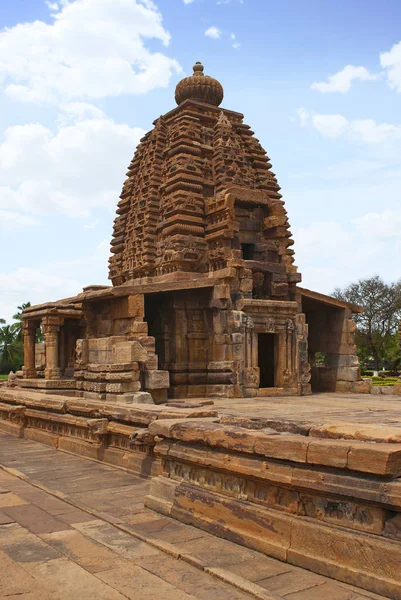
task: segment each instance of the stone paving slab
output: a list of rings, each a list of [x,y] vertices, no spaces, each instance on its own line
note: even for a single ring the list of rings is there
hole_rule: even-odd
[[[0,497],[5,505],[0,508],[0,570],[8,576],[0,578],[0,598],[14,595],[23,600],[73,599],[85,600],[91,598],[118,600],[123,598],[173,600],[246,600],[254,597],[263,600],[378,600],[382,597],[292,566],[160,515],[142,506],[150,483],[123,470],[47,448],[44,452],[41,444],[0,433]]]
[[[377,396],[366,394],[319,393],[308,396],[257,398],[214,398],[214,404],[219,414],[227,414],[248,417],[257,417],[281,421],[287,421],[296,423],[300,425],[321,426],[327,423],[335,423],[340,422],[349,424],[383,426],[394,428],[399,431],[401,427],[401,396],[382,396],[378,402]]]

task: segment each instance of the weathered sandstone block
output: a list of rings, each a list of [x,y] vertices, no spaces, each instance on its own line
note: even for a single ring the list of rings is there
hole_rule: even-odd
[[[143,380],[144,388],[150,390],[161,389],[165,389],[169,388],[169,375],[168,371],[156,370],[149,371],[143,371]]]
[[[139,342],[135,341],[128,341],[124,342],[120,342],[116,343],[112,346],[112,363],[118,363],[145,362],[148,357],[148,353]]]

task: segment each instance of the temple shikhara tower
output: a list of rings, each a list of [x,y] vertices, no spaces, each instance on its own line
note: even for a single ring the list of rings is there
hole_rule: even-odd
[[[293,242],[284,203],[269,157],[240,113],[219,107],[224,97],[221,83],[205,74],[202,64],[195,63],[193,74],[178,83],[175,94],[176,108],[154,121],[154,127],[140,142],[128,170],[114,224],[109,272],[112,286],[90,286],[75,297],[27,309],[24,315],[25,346],[24,387],[70,390],[86,398],[163,403],[169,398],[230,397],[309,394],[311,389],[337,391],[357,390],[360,377],[353,339],[354,326],[349,316],[358,307],[297,287],[302,278],[294,262]],[[35,357],[35,332],[40,325],[46,338],[42,364]],[[314,360],[319,352],[320,362]]]

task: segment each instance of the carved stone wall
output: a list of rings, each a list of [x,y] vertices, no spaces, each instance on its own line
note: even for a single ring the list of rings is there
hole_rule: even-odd
[[[85,338],[78,340],[74,376],[76,380],[76,388],[86,398],[102,399],[108,401],[147,403],[160,403],[167,401],[167,390],[169,386],[169,372],[158,369],[158,359],[155,352],[155,338],[148,335],[148,325],[144,320],[144,294],[137,294],[114,299],[82,304],[86,328]]]
[[[179,409],[171,407],[143,406],[127,406],[91,399],[69,398],[52,395],[44,396],[36,391],[4,388],[0,392],[0,429],[12,434],[52,446],[59,449],[103,461],[123,467],[144,477],[158,474],[160,462],[153,454],[154,440],[149,436],[148,429],[149,424],[158,419],[177,419],[195,416],[199,418],[216,416],[216,411],[207,409]]]
[[[118,207],[113,236],[110,275],[114,285],[146,276],[157,276],[180,272],[201,272],[215,271],[233,264],[243,264],[244,259],[241,244],[254,244],[252,271],[264,274],[254,281],[262,296],[288,298],[290,284],[300,280],[293,263],[289,225],[277,182],[266,154],[247,126],[242,123],[243,115],[187,99],[179,107],[156,120],[154,129],[142,139],[131,164]],[[267,271],[269,276],[263,285]]]
[[[394,439],[395,428],[387,431],[371,425],[365,429],[366,441],[361,441],[361,423],[347,424],[349,439],[331,439],[327,429],[302,422],[296,430],[294,423],[277,420],[227,416],[218,422],[152,423],[148,432],[156,437],[155,453],[162,461],[160,475],[152,480],[146,505],[152,509],[273,557],[392,598],[401,598],[401,586],[398,574],[401,557],[401,498],[400,494],[401,454],[396,444],[384,440]]]

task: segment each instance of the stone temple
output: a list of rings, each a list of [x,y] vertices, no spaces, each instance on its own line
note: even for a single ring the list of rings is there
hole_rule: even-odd
[[[369,381],[361,381],[354,343],[352,313],[360,308],[300,287],[286,211],[269,158],[239,113],[219,108],[224,92],[219,82],[203,74],[203,65],[195,64],[193,75],[182,80],[176,87],[177,107],[158,119],[138,147],[128,171],[115,218],[110,265],[111,286],[90,286],[74,297],[27,308],[24,314],[24,370],[0,385],[0,431],[124,468],[142,477],[151,478],[146,504],[147,508],[275,558],[397,600],[401,600],[401,426],[399,399],[371,397]],[[39,326],[45,338],[44,344],[34,344]]]
[[[241,397],[308,394],[313,391],[357,391],[363,388],[354,343],[354,325],[349,317],[360,308],[299,287],[301,276],[294,263],[293,241],[282,195],[268,156],[240,113],[220,108],[224,92],[220,82],[204,74],[202,64],[195,63],[193,75],[177,83],[175,98],[178,106],[155,121],[153,129],[142,138],[127,173],[114,224],[109,273],[113,286],[90,286],[75,297],[28,308],[24,315],[25,350],[24,387],[67,390],[85,398],[142,402],[164,403],[168,398]],[[35,365],[35,333],[40,325],[45,336],[44,364]],[[316,352],[325,357],[325,363],[315,363]]]

